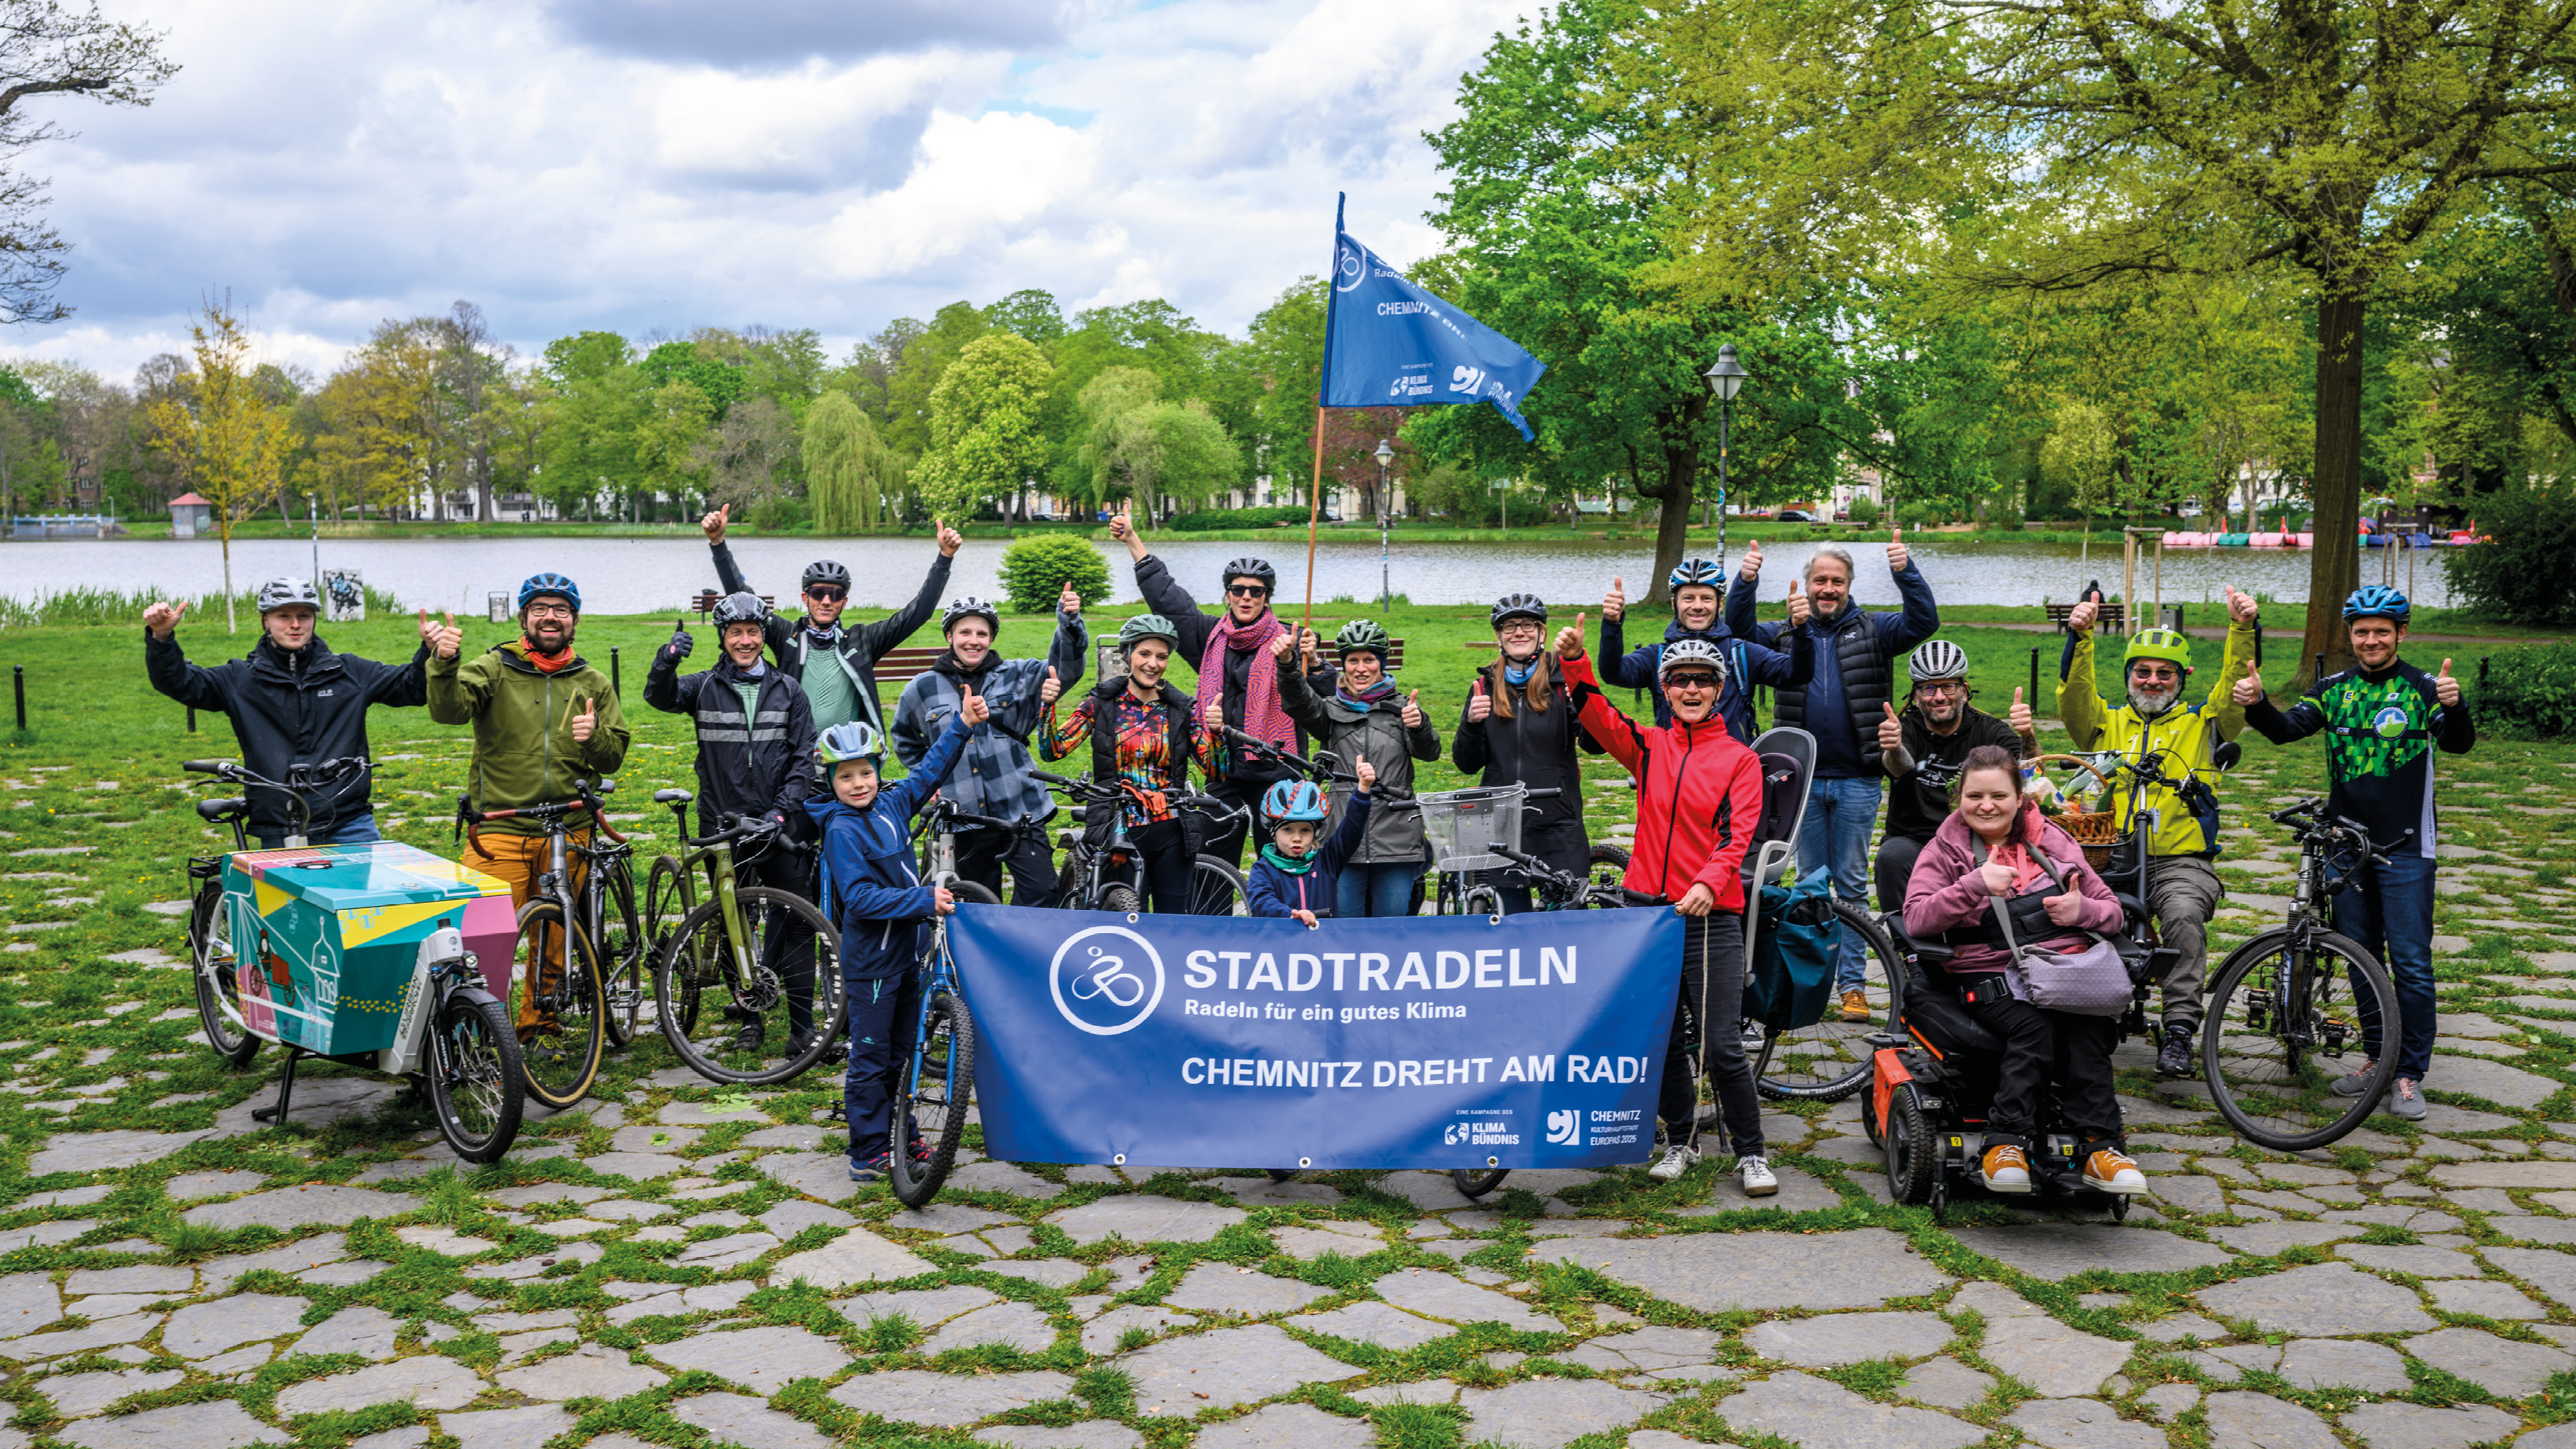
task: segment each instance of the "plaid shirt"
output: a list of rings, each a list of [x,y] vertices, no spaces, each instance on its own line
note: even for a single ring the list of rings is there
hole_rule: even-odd
[[[1089,638],[1079,615],[1061,615],[1048,659],[1005,660],[984,672],[976,687],[991,711],[990,728],[975,732],[943,788],[945,796],[967,812],[1012,820],[1042,822],[1053,816],[1057,801],[1030,773],[1035,767],[1027,742],[1040,723],[1039,693],[1050,665],[1068,691],[1082,676]],[[915,768],[962,703],[957,678],[934,669],[911,679],[898,701],[892,733],[892,749],[908,770]]]

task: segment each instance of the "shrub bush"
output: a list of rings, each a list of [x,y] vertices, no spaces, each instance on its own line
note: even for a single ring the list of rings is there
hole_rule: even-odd
[[[1196,532],[1261,528],[1283,523],[1305,523],[1310,511],[1304,506],[1225,510],[1206,510],[1176,515],[1165,526],[1173,531]]]
[[[2474,662],[2454,665],[2455,671],[2467,677],[2465,699],[2473,706],[2480,728],[2500,727],[2519,735],[2542,738],[2576,737],[2576,642],[2545,646],[2506,648],[2491,655],[2484,688],[2477,684]]]
[[[1110,590],[1110,572],[1100,553],[1084,538],[1066,535],[1025,537],[1009,545],[998,570],[1014,613],[1052,613],[1064,583],[1070,580],[1086,606],[1106,601]]]
[[[1862,525],[1875,525],[1883,516],[1883,512],[1878,503],[1866,494],[1856,494],[1850,502],[1847,511],[1849,521]]]
[[[2479,501],[2476,517],[2478,533],[2495,541],[2452,549],[2445,558],[2448,580],[2460,603],[2506,622],[2535,627],[2576,626],[2576,591],[2567,586],[2568,561],[2576,555],[2576,495],[2532,489],[2510,489]]]

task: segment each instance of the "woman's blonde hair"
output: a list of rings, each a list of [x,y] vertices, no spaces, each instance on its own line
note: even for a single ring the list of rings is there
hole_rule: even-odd
[[[1545,713],[1550,706],[1556,690],[1554,652],[1543,646],[1536,657],[1530,677],[1521,689],[1533,713]],[[1503,673],[1508,661],[1499,657],[1486,671],[1490,676],[1489,691],[1494,697],[1494,712],[1497,717],[1508,720],[1514,717],[1512,688]]]

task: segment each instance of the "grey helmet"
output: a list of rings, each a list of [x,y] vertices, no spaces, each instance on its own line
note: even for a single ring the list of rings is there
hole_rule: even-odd
[[[1964,679],[1969,671],[1969,661],[1963,649],[1952,641],[1936,638],[1924,643],[1913,651],[1906,662],[1911,683],[1918,686],[1928,680]]]
[[[752,622],[765,624],[770,611],[757,595],[747,592],[736,592],[723,597],[711,612],[711,622],[720,631],[735,622]]]
[[[962,618],[977,616],[985,618],[993,632],[998,636],[1001,620],[997,606],[972,595],[954,599],[947,604],[941,614],[941,626],[944,636]]]
[[[263,615],[280,608],[300,605],[321,612],[321,598],[311,582],[302,578],[281,577],[265,582],[257,592],[256,610]]]
[[[840,587],[846,592],[851,586],[851,576],[847,568],[837,561],[824,560],[809,564],[802,573],[801,586],[809,589],[817,583]]]
[[[1268,593],[1276,593],[1276,571],[1268,561],[1257,557],[1245,556],[1228,561],[1223,570],[1222,585],[1229,587],[1238,579],[1248,577],[1257,579]]]
[[[1722,648],[1710,641],[1696,638],[1685,638],[1668,644],[1662,649],[1657,668],[1657,681],[1659,689],[1672,671],[1682,667],[1706,668],[1715,674],[1720,690],[1728,683],[1729,673]]]

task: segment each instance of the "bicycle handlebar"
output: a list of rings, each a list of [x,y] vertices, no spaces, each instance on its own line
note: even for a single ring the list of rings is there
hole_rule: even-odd
[[[183,762],[181,768],[186,772],[223,776],[237,767],[234,762],[216,759],[197,759]]]
[[[685,839],[686,847],[693,849],[709,849],[757,836],[775,834],[783,829],[783,823],[764,816],[732,817],[735,822],[706,837]]]
[[[1669,904],[1663,897],[1652,893],[1635,891],[1622,885],[1598,885],[1583,877],[1553,867],[1527,852],[1499,844],[1492,847],[1492,853],[1511,861],[1528,873],[1558,886],[1584,894],[1608,895],[1614,892],[1623,904],[1634,906],[1657,906]]]
[[[495,858],[479,842],[479,825],[492,820],[526,818],[558,823],[575,810],[588,810],[596,829],[616,843],[628,843],[628,838],[606,819],[602,800],[587,786],[583,786],[572,800],[485,811],[473,810],[469,796],[460,795],[457,806],[455,838],[461,839],[478,855],[487,860]]]
[[[1312,760],[1289,751],[1284,742],[1266,742],[1230,726],[1221,727],[1225,738],[1259,757],[1266,758],[1321,781],[1356,782],[1356,773],[1335,769],[1341,762],[1340,757],[1329,751],[1317,750]]]

